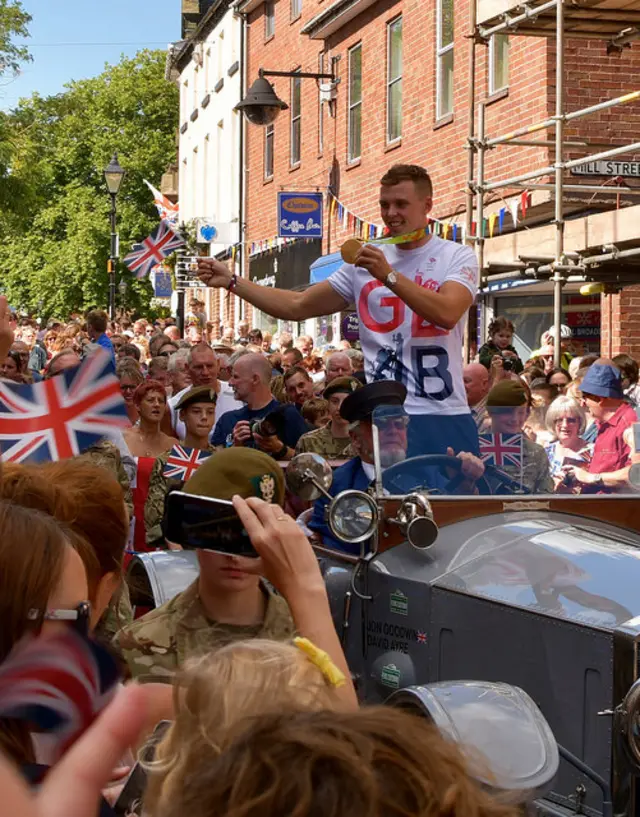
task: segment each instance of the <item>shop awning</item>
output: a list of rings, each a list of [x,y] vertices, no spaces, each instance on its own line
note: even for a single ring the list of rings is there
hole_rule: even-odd
[[[325,280],[344,263],[339,252],[328,254],[329,255],[322,256],[315,261],[310,265],[310,275],[309,284],[318,283]]]

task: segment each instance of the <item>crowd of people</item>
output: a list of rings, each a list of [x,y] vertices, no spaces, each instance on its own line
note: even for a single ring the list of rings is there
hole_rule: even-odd
[[[356,306],[360,319],[360,350],[345,341],[317,350],[312,337],[272,336],[242,321],[236,329],[208,325],[200,301],[192,303],[183,334],[173,320],[110,321],[100,309],[45,325],[12,314],[0,295],[0,377],[18,385],[59,377],[101,347],[111,355],[131,427],[103,439],[77,457],[44,465],[4,463],[0,484],[0,672],[30,638],[54,638],[71,628],[110,647],[124,676],[140,682],[121,691],[92,726],[64,753],[28,719],[14,715],[0,718],[0,814],[89,817],[101,796],[104,815],[121,795],[123,771],[138,755],[148,778],[143,813],[163,817],[192,812],[203,817],[326,816],[515,817],[515,810],[487,793],[474,780],[462,750],[413,713],[358,705],[353,679],[333,623],[327,592],[310,539],[345,550],[326,527],[325,496],[311,508],[298,505],[286,493],[282,466],[298,453],[320,453],[335,465],[333,491],[369,487],[378,467],[398,478],[393,494],[405,488],[396,466],[422,453],[446,455],[446,467],[428,466],[426,479],[434,489],[476,495],[487,475],[479,442],[485,434],[522,439],[520,465],[503,465],[511,483],[535,492],[604,493],[629,489],[629,468],[636,455],[632,431],[640,392],[637,364],[630,358],[575,354],[568,329],[546,332],[530,360],[519,359],[509,320],[495,319],[476,361],[463,367],[464,320],[476,294],[478,272],[473,250],[428,233],[433,187],[423,167],[397,165],[381,178],[380,213],[394,245],[362,246],[354,261],[303,292],[288,292],[240,279],[216,259],[203,259],[199,275],[205,284],[229,290],[267,314],[293,323]],[[177,487],[186,495],[231,502],[258,558],[196,548],[198,575],[190,586],[151,612],[135,620],[123,571],[128,552],[173,548],[167,533],[167,498]],[[120,813],[141,813],[136,803],[118,803]],[[555,343],[561,344],[560,367],[554,369]],[[30,794],[21,780],[37,784]]]
[[[514,817],[516,810],[486,793],[474,779],[463,752],[417,715],[381,707],[358,707],[353,682],[331,615],[327,593],[316,556],[302,529],[284,509],[284,479],[281,466],[263,451],[257,445],[216,448],[184,486],[187,493],[231,499],[259,558],[255,559],[198,551],[199,577],[190,588],[144,618],[125,624],[120,617],[127,591],[122,571],[128,532],[127,496],[115,476],[88,454],[48,464],[4,463],[0,483],[0,609],[4,623],[0,640],[0,668],[18,658],[25,639],[56,639],[68,629],[112,645],[130,676],[144,683],[122,688],[92,726],[61,754],[52,738],[21,716],[0,718],[0,778],[3,794],[0,815],[90,817],[100,800],[103,816],[121,807],[122,781],[137,757],[148,778],[142,803],[127,803],[126,813],[168,817],[190,810],[205,816],[298,814],[302,817],[330,814],[466,815]],[[161,448],[166,389],[146,376],[135,392],[134,405],[141,421],[125,435],[129,447],[144,446],[145,433]],[[220,392],[212,382],[187,387],[176,408],[192,444],[204,444],[215,422],[208,410]],[[258,353],[246,351],[232,363],[232,378],[263,389],[263,356],[245,372],[236,372],[236,364]],[[209,370],[197,354],[189,357],[189,378]],[[0,343],[10,333],[0,316]],[[350,379],[338,371],[331,395],[339,394],[335,382]],[[170,722],[158,737],[156,724]],[[31,670],[25,663],[21,670],[23,680]]]
[[[637,362],[625,353],[609,359],[593,353],[577,354],[573,348],[571,328],[561,326],[561,367],[554,366],[555,327],[543,333],[541,346],[523,363],[512,344],[515,326],[507,319],[499,316],[489,324],[487,343],[479,349],[478,360],[464,367],[464,381],[469,404],[480,434],[488,432],[514,434],[523,433],[523,462],[524,484],[533,492],[584,493],[606,493],[632,490],[629,480],[629,468],[637,458],[632,426],[639,421],[637,411],[640,407],[638,386],[639,368]],[[506,465],[505,470],[515,475],[517,467]]]

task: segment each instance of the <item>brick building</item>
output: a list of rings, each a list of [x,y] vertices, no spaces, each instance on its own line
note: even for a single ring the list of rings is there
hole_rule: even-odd
[[[345,227],[325,208],[323,242],[300,242],[280,248],[277,243],[276,191],[330,190],[349,211],[363,221],[379,225],[378,180],[387,167],[400,161],[426,165],[435,181],[434,216],[464,224],[470,72],[469,61],[470,5],[449,0],[376,0],[279,0],[272,2],[241,0],[236,7],[245,20],[246,84],[250,85],[260,69],[291,71],[334,71],[339,78],[333,101],[323,100],[316,80],[277,78],[272,82],[279,97],[289,105],[270,128],[245,125],[245,269],[254,281],[299,288],[309,283],[309,264],[314,258],[333,253],[354,230],[352,221]],[[553,115],[555,85],[555,39],[499,35],[487,47],[476,48],[476,101],[486,101],[486,133],[493,136]],[[569,110],[575,110],[630,91],[640,64],[638,45],[608,54],[606,40],[567,39],[565,81]],[[551,284],[535,282],[524,290],[507,283],[486,291],[480,299],[488,315],[494,311],[516,317],[523,351],[538,344],[539,333],[551,323]],[[621,218],[638,225],[634,198],[605,196],[591,192],[567,194],[565,212],[572,223],[600,214],[606,219],[601,244],[620,242],[625,248],[640,243],[640,228],[626,227],[623,236],[615,231]],[[533,189],[525,216],[518,215],[517,231],[508,215],[499,234],[485,241],[488,259],[511,259],[520,241],[552,229],[553,204],[551,191]],[[567,140],[589,140],[606,145],[624,144],[640,126],[640,106],[635,104],[607,109],[590,118],[576,120],[567,131]],[[603,296],[602,313],[603,351],[635,350],[635,334],[636,292],[626,288],[621,295]],[[487,153],[486,178],[505,178],[553,163],[552,130],[545,145],[500,148]],[[565,317],[589,348],[600,346],[599,298],[581,298],[576,283],[565,286]],[[520,199],[523,189],[514,187],[486,197],[486,216]],[[289,329],[317,334],[338,332],[337,318]],[[604,180],[566,174],[567,182],[599,184]],[[588,251],[596,246],[587,235],[585,246],[566,245],[568,250]],[[577,156],[596,151],[585,146],[568,155]],[[273,324],[267,317],[254,316],[266,326]]]

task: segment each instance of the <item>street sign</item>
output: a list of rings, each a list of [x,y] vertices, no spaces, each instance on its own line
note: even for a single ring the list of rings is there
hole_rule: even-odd
[[[640,162],[597,161],[587,163],[571,168],[572,175],[593,176],[617,176],[631,178],[640,178]]]
[[[323,238],[323,193],[278,192],[277,214],[278,218],[278,237],[309,238]]]

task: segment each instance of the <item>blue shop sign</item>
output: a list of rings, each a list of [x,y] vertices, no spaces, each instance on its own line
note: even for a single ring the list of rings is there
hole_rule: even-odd
[[[278,237],[297,238],[323,238],[323,193],[278,192]]]
[[[154,296],[158,298],[170,298],[173,291],[171,275],[170,271],[159,268],[154,269],[154,279],[153,283],[154,289]]]

